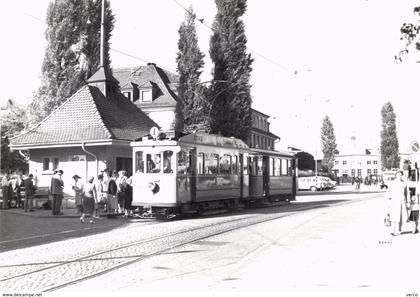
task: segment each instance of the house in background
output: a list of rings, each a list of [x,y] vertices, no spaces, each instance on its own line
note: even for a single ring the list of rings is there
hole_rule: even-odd
[[[177,95],[178,79],[178,75],[172,73],[159,67],[153,63],[149,63],[143,66],[120,68],[113,69],[113,73],[115,77],[119,82],[122,94],[131,101],[147,115],[152,119],[160,126],[163,133],[170,137],[174,137],[175,112],[177,101],[179,100]]]
[[[97,176],[100,171],[107,168],[132,172],[132,150],[129,143],[148,135],[151,128],[158,125],[139,109],[119,91],[118,83],[112,75],[102,66],[88,81],[88,85],[82,87],[73,95],[41,122],[30,130],[11,139],[10,148],[14,150],[26,151],[29,156],[29,173],[34,174],[39,187],[49,186],[53,171],[58,168],[64,171],[63,179],[65,186],[64,192],[68,195],[74,195],[71,186],[73,182],[71,178],[74,174],[78,174],[85,181],[91,176]]]
[[[252,125],[249,137],[246,142],[249,147],[254,148],[258,148],[268,150],[275,150],[275,142],[281,138],[271,132],[270,131],[270,124],[268,121],[269,116],[259,111],[252,109]]]

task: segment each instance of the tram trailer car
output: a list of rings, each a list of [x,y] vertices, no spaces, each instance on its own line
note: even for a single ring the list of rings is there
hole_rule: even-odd
[[[255,200],[261,200],[263,196],[269,197],[284,198],[292,201],[296,192],[293,186],[296,182],[292,175],[279,177],[269,175],[270,157],[285,157],[293,167],[293,156],[269,151],[256,150],[252,151],[242,140],[199,132],[195,132],[176,140],[145,140],[131,143],[133,150],[133,206],[139,206],[146,210],[146,214],[153,216],[173,217],[178,214],[199,213],[214,209],[237,207],[238,203],[248,204]],[[252,166],[250,154],[257,160],[261,157],[260,171],[257,170],[259,164],[256,160],[254,171]],[[270,181],[275,185],[270,187]],[[291,174],[295,171],[289,169]],[[252,177],[253,171],[256,176]]]
[[[246,200],[247,202],[268,203],[283,201],[289,202],[295,200],[297,189],[297,160],[294,155],[286,151],[272,151],[255,148],[251,148],[249,154],[249,184],[249,196]]]

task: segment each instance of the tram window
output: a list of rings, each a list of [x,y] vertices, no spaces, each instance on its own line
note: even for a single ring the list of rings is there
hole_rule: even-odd
[[[248,175],[248,157],[244,156],[243,159],[243,173],[244,175]]]
[[[143,153],[142,151],[137,151],[135,154],[135,172],[138,173],[142,173],[144,172],[144,168]]]
[[[292,161],[290,160],[288,160],[288,175],[290,176],[294,175],[292,173]]]
[[[252,176],[255,176],[256,174],[256,157],[250,157],[249,162],[249,172],[250,170],[249,174]]]
[[[281,159],[281,175],[284,176],[288,174],[288,167],[287,160],[285,159]]]
[[[147,167],[147,173],[160,173],[161,169],[161,158],[160,154],[148,154],[146,155]]]
[[[237,167],[238,161],[238,157],[236,156],[232,156],[232,174],[236,174],[234,175],[238,174],[238,165]]]
[[[258,158],[257,156],[257,175],[260,176],[262,175],[263,169],[263,159],[260,155]]]
[[[220,174],[231,174],[231,156],[229,155],[222,155],[224,156],[220,157]]]
[[[186,174],[189,167],[189,155],[187,152],[183,151],[182,151],[178,153],[178,174]]]
[[[173,173],[173,169],[171,168],[175,167],[173,165],[173,151],[168,150],[163,152],[163,173]]]
[[[204,173],[207,174],[217,174],[218,172],[219,163],[218,165],[219,158],[217,154],[212,154],[206,153],[205,156],[204,169]]]
[[[197,153],[197,174],[204,174],[204,155],[203,153],[199,153],[198,155]]]
[[[276,158],[275,157],[274,164],[274,175],[276,176],[280,176],[281,170],[281,166],[280,159]]]
[[[274,176],[274,158],[270,158],[269,167],[269,174],[270,176]]]

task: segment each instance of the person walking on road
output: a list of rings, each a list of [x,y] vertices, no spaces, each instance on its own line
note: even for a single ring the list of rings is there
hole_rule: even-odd
[[[77,214],[81,214],[83,213],[82,204],[82,198],[84,191],[84,187],[80,179],[81,179],[80,176],[76,175],[75,174],[72,178],[74,179],[74,183],[72,187],[72,188],[75,192],[75,203],[77,210]]]
[[[35,211],[33,209],[33,199],[37,188],[34,184],[33,181],[33,175],[31,174],[30,173],[26,180],[25,178],[24,184],[25,190],[25,195],[24,212],[27,212],[29,207],[29,212]]]
[[[83,213],[80,219],[83,224],[85,222],[85,218],[88,214],[90,217],[90,221],[88,221],[92,224],[95,223],[94,217],[95,207],[95,200],[97,196],[96,188],[95,187],[94,182],[94,178],[92,175],[89,179],[84,191],[82,202],[83,206],[82,205]]]
[[[396,179],[390,184],[389,199],[389,212],[391,224],[393,228],[393,232],[391,234],[395,236],[400,234],[402,229],[402,225],[405,220],[407,216],[406,209],[406,203],[407,187],[406,181],[403,175],[403,171],[398,171],[396,175]]]
[[[63,197],[63,193],[64,183],[61,177],[63,173],[63,170],[54,170],[54,175],[51,179],[51,185],[50,190],[53,197],[52,210],[52,214],[55,215],[64,215],[61,211],[61,206]]]

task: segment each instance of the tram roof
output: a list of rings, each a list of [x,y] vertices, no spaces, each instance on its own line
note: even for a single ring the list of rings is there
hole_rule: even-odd
[[[254,148],[250,148],[250,152],[253,153],[268,155],[281,156],[291,157],[295,157],[295,154],[291,152],[287,151],[266,150],[262,149]]]
[[[220,135],[204,133],[205,132],[194,132],[194,133],[184,136],[179,139],[179,143],[202,145],[218,146],[232,148],[236,148],[249,149],[248,145],[243,141],[239,139],[232,137],[225,137]]]

